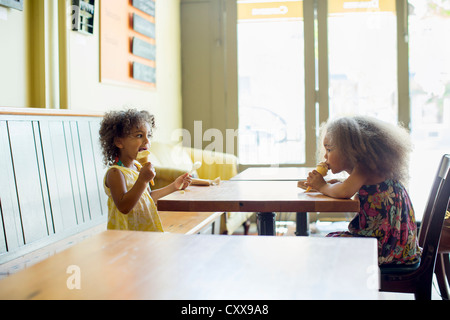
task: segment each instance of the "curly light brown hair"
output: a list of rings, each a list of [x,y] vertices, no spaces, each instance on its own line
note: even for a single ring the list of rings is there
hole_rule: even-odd
[[[153,130],[155,127],[155,121],[154,116],[147,111],[143,110],[130,109],[122,111],[113,111],[107,112],[104,116],[99,128],[100,143],[103,154],[103,161],[105,165],[111,165],[115,162],[115,158],[119,155],[119,148],[115,146],[114,139],[117,137],[122,138],[128,135],[133,128],[137,128],[146,123],[148,123],[150,127],[150,135],[153,136]]]
[[[409,176],[409,156],[412,150],[412,145],[409,133],[405,128],[400,125],[394,125],[371,117],[363,116],[355,116],[351,117],[344,117],[328,121],[321,126],[321,132],[322,142],[325,135],[331,140],[331,144],[338,149],[352,167],[359,165],[366,170],[379,175],[383,176],[387,179],[391,179],[407,183]],[[323,160],[323,153],[319,155]],[[319,150],[324,150],[322,146]]]

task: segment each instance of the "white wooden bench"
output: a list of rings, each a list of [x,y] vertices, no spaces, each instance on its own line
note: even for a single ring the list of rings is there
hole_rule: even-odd
[[[18,109],[0,108],[0,274],[9,273],[11,269],[25,267],[88,236],[106,228],[107,214],[107,200],[103,187],[103,180],[106,169],[103,164],[98,135],[99,126],[102,118],[100,114],[82,114],[65,111],[53,111],[38,109]],[[166,231],[180,233],[219,233],[220,213],[193,213],[161,212],[161,218]]]

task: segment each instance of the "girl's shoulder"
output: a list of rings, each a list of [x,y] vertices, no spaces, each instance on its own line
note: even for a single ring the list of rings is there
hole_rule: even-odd
[[[132,184],[136,181],[139,175],[139,172],[133,169],[120,166],[116,165],[113,165],[107,169],[104,180],[107,187],[110,187],[110,181],[119,181],[123,179],[127,184],[131,183]]]
[[[111,165],[107,170],[105,174],[105,176],[107,176],[111,174],[116,174],[120,172],[125,178],[131,176],[133,177],[139,174],[139,172],[133,169],[117,165]],[[140,169],[139,166],[138,169]]]
[[[108,172],[112,170],[118,170],[122,172],[127,172],[132,171],[136,172],[136,170],[131,168],[123,167],[125,166],[116,165],[112,165],[108,167],[106,172]],[[140,162],[134,161],[134,165],[136,166],[138,172],[142,167],[143,166],[138,163]]]
[[[124,171],[124,169],[128,169],[118,165],[113,165],[109,167],[108,166],[106,173],[107,176],[110,173],[115,173]]]

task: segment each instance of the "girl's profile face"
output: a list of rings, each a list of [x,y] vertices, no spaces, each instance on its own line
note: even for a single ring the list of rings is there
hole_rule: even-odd
[[[346,164],[345,158],[341,153],[332,143],[330,138],[327,133],[324,138],[323,143],[325,150],[325,156],[326,162],[330,170],[335,174],[344,171],[348,171],[349,169]]]
[[[147,150],[150,148],[150,144],[151,130],[149,124],[146,123],[132,129],[129,134],[122,138],[116,138],[116,145],[120,150],[120,158],[127,158],[132,160],[136,159],[138,152],[143,150]]]

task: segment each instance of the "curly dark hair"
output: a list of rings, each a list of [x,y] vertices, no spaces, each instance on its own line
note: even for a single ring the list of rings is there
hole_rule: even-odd
[[[409,133],[402,125],[393,125],[388,123],[371,117],[358,116],[333,119],[322,125],[322,141],[325,134],[330,138],[331,144],[338,148],[352,166],[359,164],[367,170],[378,174],[384,176],[388,179],[398,180],[404,182],[408,182],[408,174],[409,156],[413,148]],[[323,154],[323,146],[319,151]],[[323,155],[319,155],[319,159],[323,159]]]
[[[154,116],[147,111],[143,110],[130,109],[122,111],[112,111],[105,113],[99,129],[100,143],[103,154],[103,161],[105,165],[112,165],[119,154],[119,148],[116,147],[114,140],[117,137],[123,138],[129,134],[133,128],[137,128],[147,122],[150,126],[150,135],[153,136],[153,130],[155,127],[155,121]]]

